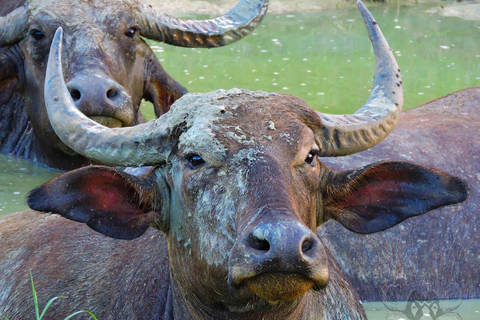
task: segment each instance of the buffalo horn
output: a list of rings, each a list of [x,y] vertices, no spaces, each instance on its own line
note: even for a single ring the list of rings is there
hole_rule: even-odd
[[[168,15],[156,12],[149,6],[140,7],[140,13],[139,22],[142,36],[150,39],[167,43],[173,45],[183,47],[198,47],[202,48],[215,47],[227,45],[239,40],[254,30],[261,21],[267,10],[269,0],[241,0],[237,5],[223,16],[208,20],[184,20],[172,17]]]
[[[90,119],[77,109],[66,86],[63,76],[61,56],[62,56],[62,28],[58,28],[56,32],[51,46],[45,82],[45,102],[50,121],[56,133],[64,143],[78,153],[88,158],[106,165],[137,166],[156,164],[164,162],[166,157],[162,149],[162,140],[168,130],[161,124],[168,122],[168,112],[157,120],[131,127],[121,128],[107,128]]]
[[[376,64],[371,94],[364,106],[354,113],[347,115],[331,115],[319,113],[322,120],[322,129],[317,134],[317,140],[320,145],[322,156],[339,156],[351,154],[371,148],[386,138],[395,126],[402,110],[403,100],[402,82],[398,66],[389,46],[375,20],[362,2],[358,0],[357,4],[366,25],[373,48]]]
[[[0,17],[0,47],[4,47],[10,45],[19,41],[25,36],[27,28],[28,18],[27,7],[19,7],[4,17]]]

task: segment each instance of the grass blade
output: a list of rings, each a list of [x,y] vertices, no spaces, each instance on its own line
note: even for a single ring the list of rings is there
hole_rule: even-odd
[[[46,312],[49,308],[52,303],[56,300],[61,299],[66,299],[66,297],[62,297],[62,296],[60,297],[55,297],[49,300],[43,310],[39,318],[37,319],[41,320]]]
[[[90,315],[94,320],[98,320],[95,316],[94,314],[89,311],[84,310],[80,310],[80,311],[75,312],[65,318],[64,319],[64,320],[68,320],[72,318],[72,317],[82,313],[86,313]]]
[[[37,320],[39,320],[41,319],[39,313],[38,300],[37,295],[35,290],[33,278],[32,272],[30,269],[30,276],[32,289],[33,295],[34,304],[35,308],[35,315]]]

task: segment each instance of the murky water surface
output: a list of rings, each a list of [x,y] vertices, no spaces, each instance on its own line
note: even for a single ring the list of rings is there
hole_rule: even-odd
[[[206,92],[217,89],[237,87],[258,90],[285,92],[301,97],[311,106],[319,111],[333,113],[350,113],[359,108],[368,97],[374,68],[374,59],[364,25],[356,9],[352,8],[343,10],[288,14],[269,14],[254,34],[231,46],[210,50],[177,48],[158,43],[151,43],[167,71],[192,92]],[[430,6],[401,7],[380,5],[370,8],[390,44],[402,70],[404,83],[405,107],[410,108],[463,88],[480,85],[480,20],[469,21],[425,12]],[[28,191],[54,176],[58,172],[35,166],[28,162],[0,155],[0,214],[25,210],[24,197]],[[370,319],[409,319],[405,314],[390,311],[381,303],[364,303]],[[455,311],[462,320],[480,320],[480,300],[465,300]],[[153,112],[146,103],[143,109],[148,118],[153,118]]]
[[[32,189],[48,180],[58,174],[58,171],[45,169],[37,166],[28,161],[21,159],[10,157],[0,154],[0,214],[4,214],[28,209],[25,203],[25,195]]]

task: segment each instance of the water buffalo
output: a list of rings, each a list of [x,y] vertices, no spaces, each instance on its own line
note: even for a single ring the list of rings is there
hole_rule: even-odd
[[[335,223],[327,223],[319,230],[321,237],[359,292],[362,300],[376,301],[385,300],[406,300],[413,291],[417,291],[425,299],[480,298],[480,248],[480,223],[478,216],[480,209],[480,141],[477,137],[480,131],[480,87],[459,91],[403,113],[399,124],[389,137],[373,148],[361,153],[345,157],[324,159],[325,163],[337,170],[347,170],[373,162],[389,159],[414,161],[424,165],[436,167],[462,178],[470,187],[471,192],[468,200],[457,206],[443,207],[413,220],[407,221],[398,228],[393,228],[384,232],[370,235],[359,235],[346,231]],[[393,288],[384,293],[380,288]]]
[[[252,31],[262,19],[267,10],[268,0],[242,0],[237,6],[221,17],[205,21],[177,19],[158,12],[136,0],[92,0],[88,1],[66,0],[1,0],[0,17],[0,152],[21,156],[49,166],[62,169],[72,169],[89,163],[89,160],[77,154],[63,144],[54,133],[46,113],[43,94],[45,71],[51,41],[57,28],[62,27],[65,31],[64,45],[69,49],[64,52],[64,62],[68,89],[78,108],[92,119],[109,127],[123,127],[145,122],[138,109],[142,98],[152,102],[157,116],[165,113],[173,102],[187,92],[185,88],[169,76],[163,69],[154,53],[141,37],[185,47],[214,47],[227,45],[240,39]]]
[[[164,302],[150,307],[158,310],[164,319],[358,319],[364,316],[354,306],[347,308],[341,295],[337,301],[336,292],[345,293],[341,282],[334,277],[328,286],[331,258],[314,230],[329,220],[336,220],[350,230],[360,233],[372,233],[387,229],[408,218],[441,206],[462,201],[467,197],[467,187],[461,180],[433,169],[408,162],[382,162],[343,172],[333,171],[319,161],[319,157],[350,154],[372,147],[386,137],[396,124],[402,105],[401,81],[397,64],[379,28],[363,4],[359,2],[359,7],[368,29],[376,58],[376,68],[372,93],[366,104],[353,115],[335,116],[316,113],[301,100],[289,95],[233,89],[229,91],[221,90],[207,94],[189,94],[176,101],[171,110],[155,121],[128,128],[107,128],[93,121],[77,110],[62,76],[61,49],[62,29],[57,31],[49,58],[45,90],[46,106],[55,132],[72,149],[98,162],[114,165],[154,165],[142,179],[107,166],[89,166],[62,175],[29,193],[28,202],[32,210],[53,212],[82,223],[107,236],[119,239],[136,239],[151,226],[164,232],[168,250],[169,281],[164,280],[166,271],[165,242],[155,252],[164,271],[155,300]],[[94,282],[117,269],[107,267],[69,276],[83,291],[89,280]],[[39,265],[39,258],[20,249],[10,251],[9,264],[16,268]],[[95,301],[93,308],[100,310],[124,303],[112,289],[110,297]],[[12,300],[7,295],[3,304],[21,318],[28,312],[18,305],[24,301],[23,294]],[[18,273],[1,279],[8,289],[2,292],[20,292],[12,283],[18,283]],[[64,285],[63,270],[49,295]],[[57,236],[49,227],[44,237]],[[142,263],[141,259],[130,261],[135,265]],[[73,262],[70,270],[79,272]],[[53,261],[59,256],[53,251]]]

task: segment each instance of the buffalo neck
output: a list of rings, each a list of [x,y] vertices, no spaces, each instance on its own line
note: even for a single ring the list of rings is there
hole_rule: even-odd
[[[34,136],[32,126],[30,122],[23,97],[19,94],[14,92],[10,98],[5,104],[0,106],[0,152],[25,158],[34,161],[38,161],[39,152],[39,147],[38,142]]]
[[[41,146],[33,130],[32,122],[30,122],[24,98],[18,93],[14,92],[10,98],[4,105],[0,105],[0,153],[20,157],[38,164],[62,170],[68,170],[82,166],[91,163],[87,159],[79,155],[67,156],[58,152],[50,154]]]

